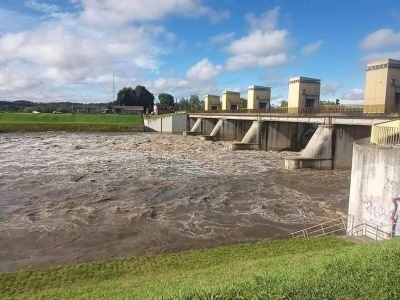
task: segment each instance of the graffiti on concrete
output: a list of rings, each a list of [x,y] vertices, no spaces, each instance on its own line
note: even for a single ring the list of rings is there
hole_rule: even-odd
[[[385,220],[389,220],[391,213],[391,211],[389,211],[388,207],[383,206],[382,200],[378,197],[364,195],[363,200],[363,204],[366,211],[370,217],[370,221],[377,223],[378,221],[383,224]]]
[[[400,182],[393,180],[387,179],[386,184],[385,182],[384,188],[386,191],[391,192],[394,194],[398,194],[400,191]]]
[[[393,197],[392,200],[393,208],[390,219],[391,220],[392,228],[392,237],[400,235],[400,224],[398,224],[399,220],[399,216],[400,212],[399,210],[400,206],[399,207],[400,197]]]

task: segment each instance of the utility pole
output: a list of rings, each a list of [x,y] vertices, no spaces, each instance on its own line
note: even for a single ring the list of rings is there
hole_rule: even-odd
[[[113,91],[112,102],[114,102],[115,98],[115,79],[114,70],[113,73]]]

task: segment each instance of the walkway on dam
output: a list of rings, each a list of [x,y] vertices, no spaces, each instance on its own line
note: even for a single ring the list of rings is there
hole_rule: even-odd
[[[310,123],[326,125],[354,125],[371,126],[377,123],[386,122],[400,118],[398,114],[371,114],[351,115],[339,113],[323,114],[288,114],[266,113],[251,113],[221,112],[215,113],[207,112],[199,113],[188,113],[189,118],[219,119],[234,120],[239,120],[258,121],[262,122],[267,121],[283,122]]]

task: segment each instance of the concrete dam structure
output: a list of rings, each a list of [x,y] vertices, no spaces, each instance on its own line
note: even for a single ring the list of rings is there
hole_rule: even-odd
[[[287,158],[285,164],[287,169],[309,168],[322,169],[351,169],[352,157],[353,142],[371,136],[371,126],[376,123],[383,122],[379,119],[369,118],[327,117],[316,116],[308,117],[283,116],[269,115],[258,116],[231,114],[225,114],[222,118],[216,114],[188,114],[188,128],[192,130],[183,135],[200,135],[200,139],[207,140],[237,141],[231,145],[233,151],[239,150],[290,151],[302,151],[301,155]]]

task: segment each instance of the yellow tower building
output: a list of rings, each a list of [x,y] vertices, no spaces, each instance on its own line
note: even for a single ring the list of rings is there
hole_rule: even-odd
[[[240,92],[224,91],[222,95],[222,110],[238,110],[240,107]]]
[[[257,86],[253,85],[248,87],[248,97],[247,108],[250,109],[266,109],[270,108],[271,92],[271,88],[269,87]]]
[[[364,113],[381,113],[399,111],[400,101],[400,61],[392,59],[386,59],[368,63],[367,67],[364,100]]]
[[[312,78],[302,77],[294,77],[290,79],[289,84],[288,107],[289,113],[297,113],[303,111],[303,108],[311,108],[319,106],[320,96],[320,92],[321,80]]]
[[[208,111],[218,111],[220,107],[220,96],[212,95],[206,95],[205,98],[205,110]]]

